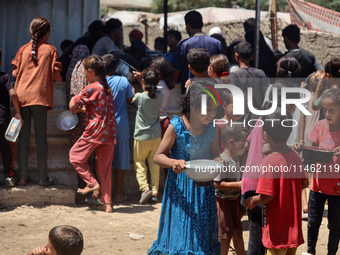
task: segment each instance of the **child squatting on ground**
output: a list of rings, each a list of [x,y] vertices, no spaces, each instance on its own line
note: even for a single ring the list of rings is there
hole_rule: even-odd
[[[72,226],[64,225],[60,225],[62,226],[57,226],[51,229],[48,236],[48,243],[43,247],[38,247],[27,253],[26,255],[79,255],[82,253],[84,244],[83,236],[80,230]]]
[[[98,208],[107,212],[112,212],[111,189],[111,171],[115,142],[116,144],[116,126],[114,102],[111,90],[107,82],[105,72],[105,63],[102,58],[96,55],[91,55],[83,62],[86,78],[90,84],[78,95],[72,97],[69,107],[73,114],[84,110],[81,106],[86,106],[86,115],[87,119],[85,131],[78,141],[74,144],[69,153],[71,163],[82,178],[87,184],[86,188],[80,189],[77,192],[84,195],[92,191],[96,192],[100,191],[102,196],[101,202],[106,203]],[[96,170],[99,181],[99,183],[89,169],[88,159],[94,149],[96,153]]]
[[[287,140],[291,132],[291,127],[286,127],[281,125],[281,121],[293,118],[289,112],[285,115],[281,115],[280,108],[273,113],[263,117],[264,124],[262,130],[264,139],[270,146],[272,153],[263,159],[261,170],[261,176],[258,183],[256,191],[259,195],[247,198],[244,202],[245,206],[249,209],[253,209],[256,205],[263,204],[263,225],[262,241],[267,250],[267,255],[277,255],[281,254],[290,255],[296,254],[297,247],[304,243],[302,231],[302,216],[301,193],[302,189],[308,186],[308,180],[299,155],[287,146]],[[295,172],[283,171],[265,171],[265,169],[290,167],[294,166],[299,170]],[[281,120],[273,122],[265,120],[276,119]]]

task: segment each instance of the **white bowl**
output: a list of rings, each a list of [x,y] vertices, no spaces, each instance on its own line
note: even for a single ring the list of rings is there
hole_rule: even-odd
[[[203,159],[201,160],[197,160],[187,161],[186,164],[186,169],[184,170],[188,177],[197,182],[209,182],[218,176],[218,175],[222,170],[224,166],[223,164],[219,162],[214,160],[209,160]]]
[[[77,125],[79,120],[77,114],[73,115],[71,111],[65,111],[61,113],[60,113],[57,118],[56,121],[57,127],[62,130],[67,131],[72,129]]]

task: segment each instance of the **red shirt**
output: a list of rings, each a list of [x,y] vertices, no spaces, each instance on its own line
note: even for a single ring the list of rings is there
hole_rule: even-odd
[[[81,138],[89,141],[95,143],[112,144],[116,144],[116,125],[114,104],[113,95],[107,95],[102,84],[96,82],[88,85],[84,89],[80,94],[75,96],[74,101],[76,105],[81,106],[86,105],[86,127],[84,132]]]
[[[302,231],[302,227],[301,184],[302,181],[307,178],[305,171],[303,169],[300,157],[295,151],[291,150],[286,153],[272,153],[263,159],[261,169],[261,177],[259,180],[256,192],[260,194],[268,195],[274,197],[274,199],[264,207],[263,222],[263,230],[262,241],[265,247],[271,249],[294,248],[304,243]],[[265,172],[265,167],[270,167],[281,167],[285,166],[289,168],[291,166],[290,172],[281,171],[277,172]],[[296,172],[294,172],[294,166],[296,166]]]
[[[340,157],[333,156],[333,162],[325,164],[326,163],[317,163],[315,166],[315,171],[313,175],[311,186],[311,191],[323,193],[329,195],[333,195],[340,196]],[[327,121],[328,120],[324,119],[317,122],[314,126],[308,138],[313,143],[317,146],[323,148],[333,151],[332,150],[340,145],[340,130],[334,132],[330,132],[328,126]]]

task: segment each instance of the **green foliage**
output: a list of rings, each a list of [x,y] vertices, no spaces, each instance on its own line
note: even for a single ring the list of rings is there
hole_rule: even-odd
[[[311,0],[306,2],[310,2],[323,7],[326,8],[339,12],[340,12],[340,0]]]

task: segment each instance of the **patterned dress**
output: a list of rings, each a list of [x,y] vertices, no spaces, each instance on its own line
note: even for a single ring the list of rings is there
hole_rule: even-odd
[[[177,175],[171,168],[168,174],[163,197],[161,214],[157,240],[153,244],[147,254],[152,255],[220,255],[220,244],[218,240],[218,221],[214,186],[206,187],[198,187],[194,186],[194,181],[188,177],[184,171]],[[210,145],[214,138],[215,134],[215,129],[210,122],[201,136],[192,135],[186,128],[181,118],[176,116],[170,121],[176,133],[176,140],[174,145],[171,150],[171,157],[177,159],[184,159],[185,161],[197,159],[209,159]]]

